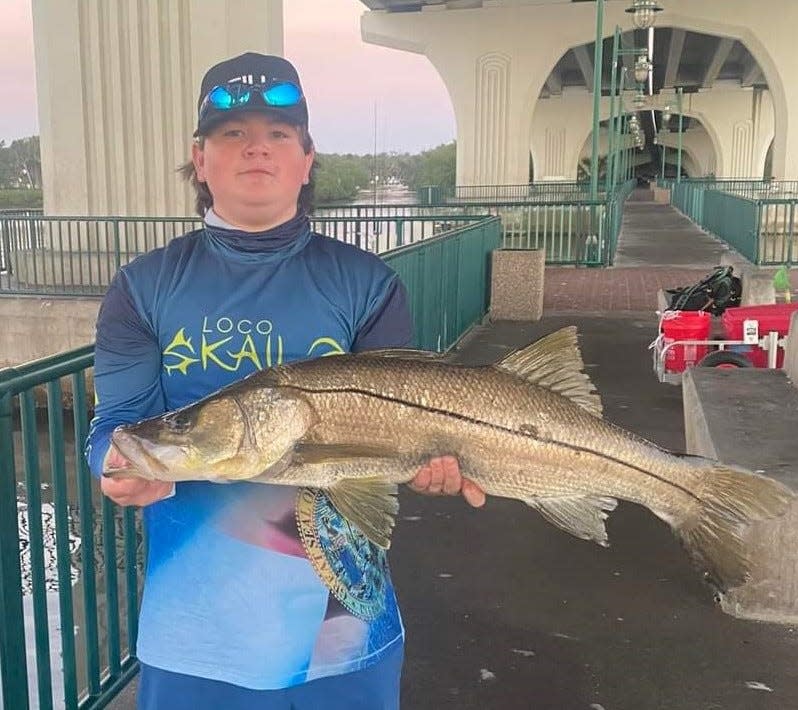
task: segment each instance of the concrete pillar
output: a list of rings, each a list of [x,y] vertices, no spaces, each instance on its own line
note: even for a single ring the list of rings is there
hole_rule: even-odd
[[[766,155],[769,147],[774,138],[775,128],[772,97],[770,91],[750,88],[743,89],[733,84],[717,84],[712,89],[683,95],[683,114],[699,120],[708,132],[717,152],[716,176],[728,178],[761,178],[764,173]],[[675,116],[677,100],[673,92],[663,92],[658,99],[661,105],[669,104]]]
[[[497,250],[492,252],[491,281],[491,291],[489,316],[492,321],[504,320],[521,321],[539,320],[543,313],[544,282],[545,270],[545,251],[541,249],[533,250]]]
[[[55,215],[183,216],[194,212],[190,192],[174,172],[190,155],[190,138],[196,123],[196,94],[202,75],[209,66],[226,57],[249,50],[283,54],[282,0],[148,0],[142,3],[125,0],[32,0],[45,213]]]
[[[578,165],[585,143],[589,138],[592,131],[592,93],[582,89],[566,90],[560,95],[538,100],[535,106],[532,118],[530,143],[536,181],[555,180],[576,180]],[[609,97],[603,97],[601,103],[600,120],[607,120],[610,112],[610,104]],[[600,155],[607,155],[607,132],[605,128],[602,132],[602,143],[600,147]]]
[[[702,126],[697,126],[685,131],[682,137],[683,161],[683,166],[691,177],[704,177],[712,174],[717,176],[717,158],[715,152],[715,147],[710,136]],[[666,160],[668,164],[677,164],[678,133],[671,132],[658,134],[657,139],[659,143],[667,148]]]
[[[425,6],[421,12],[390,13],[375,11],[365,13],[361,22],[362,37],[369,42],[426,55],[439,72],[451,96],[458,127],[458,184],[474,184],[494,178],[500,182],[526,182],[528,175],[528,152],[532,111],[550,71],[568,49],[593,41],[595,32],[595,3],[555,0],[484,0],[480,3],[450,3]],[[772,169],[776,178],[798,179],[798,82],[795,75],[795,28],[798,24],[798,3],[787,0],[780,1],[776,12],[763,12],[760,4],[743,0],[668,0],[657,19],[658,27],[675,27],[741,40],[764,71],[772,98],[775,132]],[[608,2],[605,11],[605,36],[609,36],[616,24],[627,29],[631,23],[624,11],[629,2]],[[728,146],[746,143],[745,128],[728,136]],[[481,104],[480,99],[488,99],[493,115]],[[485,146],[476,145],[482,136],[491,142]],[[756,166],[753,160],[741,167],[753,170]],[[733,168],[720,165],[725,175]],[[487,150],[493,161],[485,160]]]

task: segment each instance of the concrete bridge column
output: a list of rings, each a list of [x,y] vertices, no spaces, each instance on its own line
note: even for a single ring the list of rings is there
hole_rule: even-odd
[[[458,183],[485,182],[495,175],[507,182],[526,181],[531,114],[542,88],[552,69],[567,50],[591,42],[595,35],[595,3],[558,0],[530,0],[522,4],[514,0],[485,0],[481,3],[449,3],[424,7],[420,12],[387,13],[379,10],[364,14],[361,25],[362,37],[368,42],[425,54],[438,70],[452,97],[458,128]],[[743,0],[668,0],[656,26],[679,28],[742,41],[761,68],[772,97],[774,119],[773,172],[776,178],[798,179],[798,86],[795,57],[795,29],[798,25],[798,3],[781,2],[777,12],[763,12],[761,4]],[[628,0],[610,0],[605,8],[605,36],[610,36],[615,25],[629,28]],[[735,169],[758,170],[758,158],[735,163],[733,149],[727,159],[721,159],[719,167],[725,176]],[[490,57],[496,57],[496,85],[483,81]],[[485,97],[496,111],[491,125],[484,124],[489,110],[480,103]],[[738,128],[737,144],[746,144],[745,127]],[[497,161],[487,170],[486,152]],[[492,142],[487,147],[478,144],[487,135]],[[729,129],[730,146],[735,143],[734,130]]]
[[[587,10],[579,3],[525,6],[514,4],[486,3],[480,8],[458,8],[441,5],[426,6],[419,12],[390,13],[379,11],[367,12],[361,20],[361,32],[365,41],[426,55],[438,71],[449,92],[457,122],[457,184],[524,183],[528,182],[532,118],[543,85],[552,68],[570,45],[569,38],[560,39],[563,22],[561,9],[574,10],[569,15],[587,20],[595,16],[593,3]],[[555,131],[549,138],[551,146],[542,170],[535,168],[539,178],[548,172],[573,173],[580,142]],[[572,158],[565,159],[566,146],[577,146]],[[545,137],[545,121],[540,131]]]
[[[579,162],[586,139],[592,133],[592,93],[579,89],[565,91],[560,95],[538,100],[532,117],[531,134],[531,151],[536,181],[555,180],[576,180]],[[610,109],[609,96],[601,99],[600,116],[601,120],[608,120]],[[601,133],[600,156],[607,156],[607,132],[605,128]]]
[[[125,0],[32,0],[45,210],[49,214],[184,216],[194,211],[189,193],[174,172],[189,156],[189,140],[196,122],[196,94],[203,72],[212,64],[228,56],[249,50],[283,54],[282,0],[214,0],[150,0],[136,3]]]
[[[682,165],[691,177],[705,177],[712,174],[717,176],[717,158],[715,152],[715,147],[708,133],[701,125],[685,131],[682,137],[682,148],[683,154]],[[661,133],[657,137],[658,143],[667,148],[666,155],[666,163],[676,165],[678,161],[677,155],[679,138],[677,133]]]
[[[670,0],[665,5],[665,10],[658,19],[658,26],[676,26],[706,33],[735,38],[743,42],[761,68],[768,86],[772,103],[775,129],[773,148],[773,176],[778,179],[798,179],[798,71],[795,59],[795,29],[798,25],[798,3],[788,2],[780,3],[776,12],[763,12],[761,5],[744,0],[724,0],[721,8],[711,0]],[[743,127],[737,137],[738,141],[746,141],[745,130]],[[730,172],[724,162],[721,168],[725,176]]]
[[[758,89],[742,89],[738,86],[716,86],[712,89],[683,95],[683,114],[699,119],[712,135],[718,155],[715,173],[717,177],[734,178],[763,177],[767,152],[775,134],[773,102],[769,91]],[[675,116],[677,112],[677,98],[673,92],[663,92],[659,98],[661,105],[669,104]]]

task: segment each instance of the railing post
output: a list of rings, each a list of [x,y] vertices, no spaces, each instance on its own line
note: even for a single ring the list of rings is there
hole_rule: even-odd
[[[596,201],[598,191],[599,127],[601,92],[601,83],[603,63],[603,26],[604,0],[596,0],[596,31],[594,53],[593,102],[593,126],[591,164],[591,200]]]
[[[605,165],[605,178],[606,191],[608,195],[616,185],[614,181],[615,148],[616,96],[616,83],[619,43],[620,37],[619,28],[616,26],[613,38],[613,49],[611,69],[610,108],[610,116],[608,126],[608,146],[607,161]]]
[[[678,145],[677,168],[677,182],[681,183],[682,160],[683,142],[683,90],[681,86],[677,90],[678,105],[679,117],[678,121],[679,129]]]
[[[121,268],[121,255],[120,238],[119,221],[117,218],[114,222],[114,253],[115,273],[109,275],[109,284],[113,277]]]
[[[24,622],[20,560],[15,463],[13,451],[13,398],[10,390],[3,386],[13,377],[14,369],[0,370],[0,443],[2,452],[0,456],[0,697],[8,710],[25,710],[29,708]]]

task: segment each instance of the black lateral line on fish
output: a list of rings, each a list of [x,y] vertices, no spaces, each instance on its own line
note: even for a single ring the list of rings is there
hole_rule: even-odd
[[[575,452],[583,452],[629,468],[665,484],[669,485],[685,494],[689,497],[700,503],[702,499],[693,492],[674,482],[633,464],[595,450],[552,439],[547,439],[489,422],[446,410],[440,409],[394,397],[385,396],[371,391],[348,387],[338,388],[324,388],[314,389],[294,384],[280,384],[279,387],[315,394],[357,394],[375,398],[382,401],[396,403],[435,414],[449,417],[472,424],[480,425],[514,435],[526,436],[544,444],[550,444],[568,449]]]

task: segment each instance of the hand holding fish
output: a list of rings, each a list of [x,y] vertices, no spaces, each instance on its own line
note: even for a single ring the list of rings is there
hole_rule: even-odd
[[[461,475],[458,459],[453,456],[432,457],[425,466],[421,466],[416,475],[408,484],[411,489],[420,494],[437,495],[455,495],[462,494],[466,501],[473,507],[480,507],[485,504],[486,496],[484,492],[477,484]]]
[[[115,478],[104,476],[101,480],[101,492],[120,506],[145,506],[167,497],[174,491],[174,483],[169,482],[145,480],[135,477],[135,471],[129,461],[112,445],[105,459],[104,470],[109,471],[122,472],[126,469],[130,469],[130,477]]]

